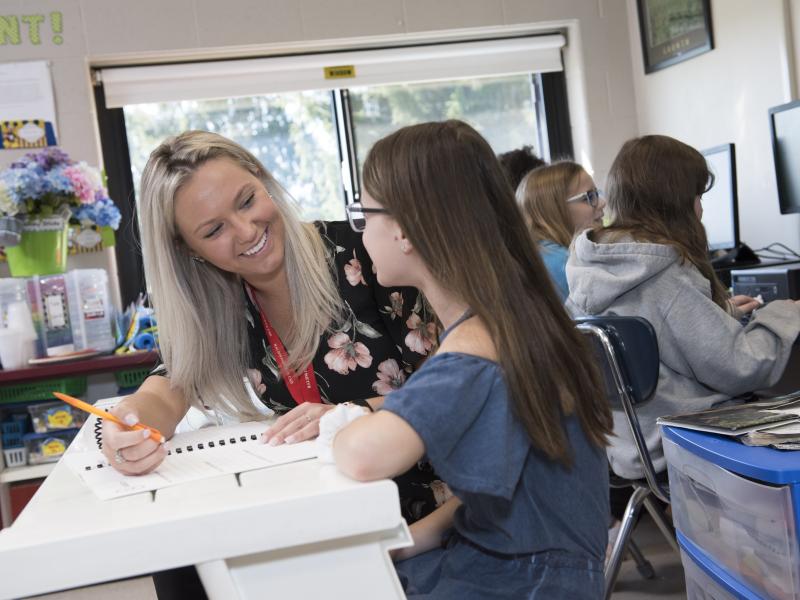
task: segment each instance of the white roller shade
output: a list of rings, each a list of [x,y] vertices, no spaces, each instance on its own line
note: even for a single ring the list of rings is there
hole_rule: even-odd
[[[108,108],[115,108],[130,104],[257,95],[281,92],[466,78],[562,70],[561,49],[566,42],[562,34],[554,34],[511,39],[455,43],[387,49],[239,60],[136,67],[104,68],[101,73]],[[355,77],[325,79],[326,67],[354,67]]]

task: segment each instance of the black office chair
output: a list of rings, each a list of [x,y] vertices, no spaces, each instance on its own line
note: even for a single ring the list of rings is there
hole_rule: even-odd
[[[631,533],[644,506],[675,551],[679,553],[674,530],[658,503],[653,501],[653,497],[669,504],[669,490],[658,481],[634,407],[649,399],[657,387],[660,360],[655,330],[647,320],[637,317],[606,316],[575,319],[578,329],[590,338],[596,353],[605,379],[607,396],[615,409],[621,407],[624,412],[643,467],[645,478],[635,480],[627,479],[612,474],[610,482],[612,487],[633,487],[633,493],[626,507],[610,558],[605,569],[605,599],[610,598],[625,551],[629,551],[636,561],[640,571],[646,576],[652,577],[652,570],[631,539]]]

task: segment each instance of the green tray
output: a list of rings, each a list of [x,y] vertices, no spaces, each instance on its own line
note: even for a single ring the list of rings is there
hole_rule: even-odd
[[[120,388],[130,388],[139,387],[150,374],[152,370],[151,368],[141,368],[132,370],[120,371],[115,372],[115,378],[117,383]]]
[[[0,386],[0,404],[36,401],[53,399],[52,392],[59,392],[73,396],[81,396],[85,394],[87,389],[87,376],[72,376],[24,383],[4,385]]]

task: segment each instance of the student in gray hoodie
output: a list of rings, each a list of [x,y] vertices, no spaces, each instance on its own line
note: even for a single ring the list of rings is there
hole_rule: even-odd
[[[707,257],[707,236],[700,220],[702,213],[701,196],[714,181],[702,155],[691,147],[666,136],[647,136],[626,142],[611,167],[608,179],[608,207],[611,217],[610,225],[584,231],[575,239],[566,270],[570,293],[566,306],[573,316],[602,315],[644,316],[656,330],[661,362],[659,380],[654,397],[637,411],[656,471],[666,471],[656,419],[661,416],[698,411],[732,399],[738,395],[772,385],[781,377],[800,329],[800,301],[774,301],[757,311],[745,327],[737,318],[759,304],[744,296],[732,301],[715,275]],[[613,472],[630,479],[644,476],[622,411],[614,411],[614,434],[607,452]]]

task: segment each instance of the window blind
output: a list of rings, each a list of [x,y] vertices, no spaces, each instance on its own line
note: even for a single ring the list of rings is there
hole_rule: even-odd
[[[561,49],[566,43],[561,33],[526,37],[391,48],[263,58],[130,67],[109,67],[100,70],[108,108],[116,108],[131,104],[236,97],[295,91],[343,88],[387,84],[435,81],[528,73],[562,71]]]

